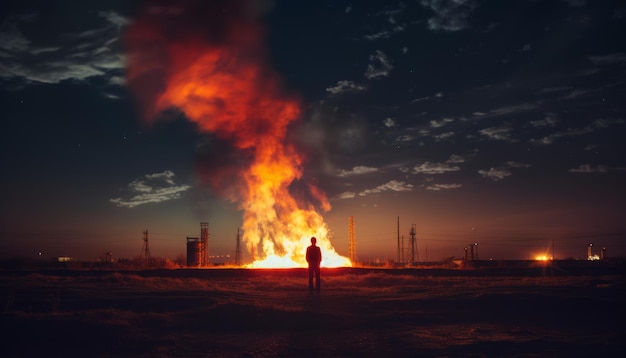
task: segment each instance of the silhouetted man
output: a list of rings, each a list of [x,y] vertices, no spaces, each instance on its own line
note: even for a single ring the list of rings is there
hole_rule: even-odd
[[[306,257],[309,267],[308,266],[309,276],[309,289],[312,293],[313,289],[313,277],[315,274],[316,286],[316,290],[320,292],[320,265],[322,258],[321,252],[320,248],[316,246],[316,238],[312,236],[311,241],[311,246],[307,247]]]

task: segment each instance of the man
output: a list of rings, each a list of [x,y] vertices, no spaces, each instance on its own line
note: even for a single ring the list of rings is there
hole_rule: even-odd
[[[316,238],[312,236],[311,241],[311,245],[307,248],[306,255],[306,259],[309,265],[308,269],[309,275],[309,289],[311,293],[313,290],[313,277],[315,273],[316,285],[316,289],[319,293],[320,289],[320,265],[322,258],[321,252],[320,248],[316,246]]]

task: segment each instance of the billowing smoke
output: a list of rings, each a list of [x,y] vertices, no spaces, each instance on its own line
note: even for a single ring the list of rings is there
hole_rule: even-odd
[[[287,128],[301,116],[301,107],[297,96],[286,92],[277,73],[269,66],[268,55],[264,42],[266,32],[260,17],[268,8],[263,2],[238,0],[211,1],[151,1],[142,8],[125,37],[128,48],[128,83],[138,102],[144,118],[149,121],[176,110],[198,125],[199,130],[213,134],[215,140],[202,152],[199,176],[219,194],[238,203],[243,212],[244,239],[252,256],[258,261],[272,261],[265,266],[304,266],[304,250],[311,236],[316,236],[325,256],[324,263],[328,266],[351,265],[348,260],[336,254],[329,240],[327,227],[310,198],[327,210],[331,208],[324,193],[311,183],[298,186],[306,188],[307,195],[292,195],[293,184],[302,178],[303,155],[287,139]]]

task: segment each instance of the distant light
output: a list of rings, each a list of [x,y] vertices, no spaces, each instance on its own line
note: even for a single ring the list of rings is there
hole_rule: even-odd
[[[599,256],[597,255],[589,255],[587,259],[590,261],[593,261],[600,260]]]
[[[539,255],[535,256],[535,260],[538,261],[548,261],[552,260],[552,258],[544,254],[545,255]]]

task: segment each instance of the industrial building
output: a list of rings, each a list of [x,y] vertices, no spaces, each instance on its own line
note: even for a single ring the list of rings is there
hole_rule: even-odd
[[[187,237],[187,267],[203,267],[208,266],[209,262],[209,250],[208,245],[209,233],[208,222],[201,222],[200,238],[194,237]]]

